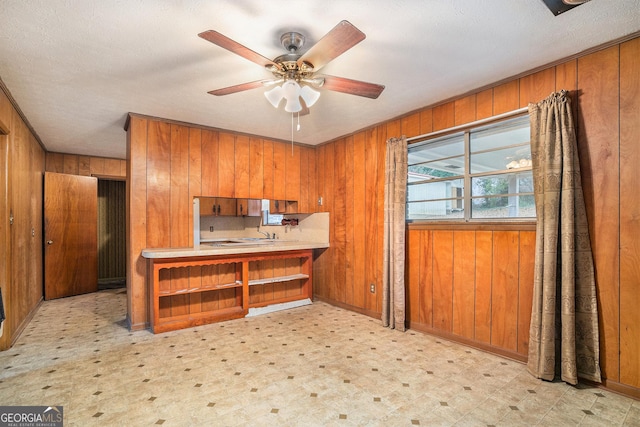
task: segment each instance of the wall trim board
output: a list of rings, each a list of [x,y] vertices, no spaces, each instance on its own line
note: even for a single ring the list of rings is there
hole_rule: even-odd
[[[344,309],[358,313],[381,321],[381,313],[376,312],[371,310],[364,309],[347,304],[331,299],[327,298],[314,294],[313,301],[319,301]]]
[[[41,147],[45,152],[47,151],[45,146],[42,140],[28,120],[9,90],[0,76],[0,89],[7,97],[11,104],[25,124],[29,130]],[[8,134],[8,127],[6,132],[2,127],[3,133]]]
[[[601,384],[581,379],[580,381],[590,385],[597,388],[603,389],[614,392],[623,396],[632,398],[640,401],[640,388],[638,388],[603,378]]]
[[[470,230],[493,231],[536,231],[536,222],[527,221],[527,222],[502,223],[490,222],[446,222],[410,222],[406,224],[406,231],[421,230]]]
[[[42,296],[37,304],[33,308],[22,321],[15,329],[12,333],[13,334],[11,340],[10,345],[7,349],[13,346],[17,341],[20,337],[26,327],[31,321],[35,315],[38,311],[44,300]]]
[[[435,336],[485,352],[512,360],[519,363],[527,363],[527,357],[517,353],[469,339],[443,331],[420,323],[407,321],[408,329],[413,330],[430,335]]]

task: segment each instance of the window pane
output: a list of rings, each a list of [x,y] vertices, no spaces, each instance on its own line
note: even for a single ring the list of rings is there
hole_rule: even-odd
[[[530,128],[529,117],[525,115],[512,119],[499,122],[471,131],[470,136],[470,150],[472,154],[479,151],[489,150],[517,144],[525,144],[529,145],[530,137]]]
[[[472,218],[478,219],[481,218],[525,218],[529,217],[533,218],[536,216],[534,199],[534,195],[521,195],[517,196],[508,196],[486,197],[476,198],[472,199]]]
[[[407,201],[422,201],[438,199],[459,198],[463,198],[463,179],[454,179],[456,180],[451,180],[435,182],[427,182],[413,185],[409,184],[407,188]]]
[[[453,219],[460,219],[464,218],[464,203],[462,199],[446,199],[448,200],[443,200],[423,202],[411,202],[407,204],[407,219],[412,220],[430,219],[434,220]]]
[[[470,158],[470,173],[474,174],[510,169],[514,169],[531,166],[531,162],[530,145],[520,146],[475,154],[472,154]]]
[[[409,176],[408,177],[409,182],[413,182],[426,179],[441,178],[460,176],[464,174],[464,156],[458,156],[460,157],[449,158],[445,160],[438,160],[411,166],[408,167]]]
[[[528,193],[533,193],[533,181],[531,171],[524,171],[517,173],[510,173],[472,178],[472,197],[507,194]]]

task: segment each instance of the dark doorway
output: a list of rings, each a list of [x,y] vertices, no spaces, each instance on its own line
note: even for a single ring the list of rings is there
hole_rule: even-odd
[[[126,285],[126,221],[126,204],[126,181],[99,179],[98,185],[98,290],[125,287]]]

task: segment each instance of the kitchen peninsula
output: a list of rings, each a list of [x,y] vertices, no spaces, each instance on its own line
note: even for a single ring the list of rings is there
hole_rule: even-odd
[[[201,232],[201,240],[197,246],[189,248],[150,248],[142,250],[142,256],[147,259],[151,329],[155,333],[163,332],[242,317],[256,313],[259,308],[270,307],[274,309],[287,308],[310,303],[313,295],[312,284],[313,251],[329,247],[327,212],[296,216],[301,218],[298,226],[290,228],[278,227],[280,239],[255,237],[257,227],[253,219],[226,219],[215,233]],[[246,228],[228,225],[234,222],[246,222]]]

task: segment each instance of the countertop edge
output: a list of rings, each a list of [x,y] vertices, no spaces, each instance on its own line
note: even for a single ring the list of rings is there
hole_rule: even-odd
[[[297,241],[280,241],[273,245],[264,245],[228,247],[214,247],[206,245],[201,245],[196,248],[192,247],[174,248],[147,248],[142,250],[141,256],[148,259],[158,259],[206,256],[233,255],[253,253],[278,252],[311,249],[322,249],[331,247],[328,243]]]

